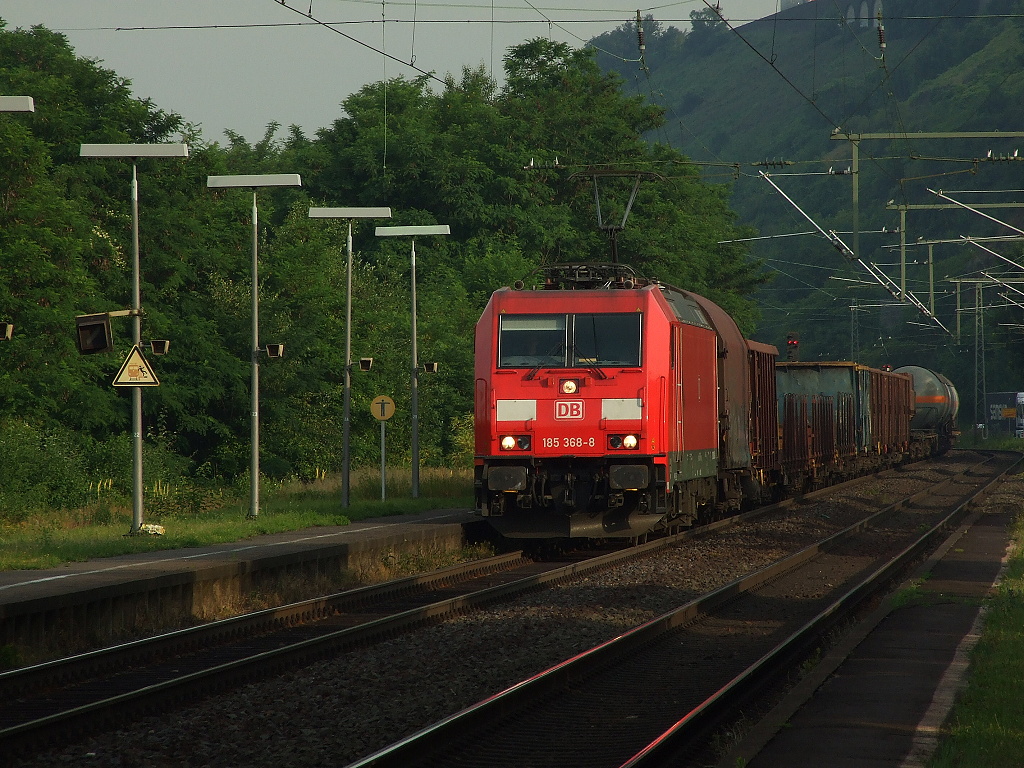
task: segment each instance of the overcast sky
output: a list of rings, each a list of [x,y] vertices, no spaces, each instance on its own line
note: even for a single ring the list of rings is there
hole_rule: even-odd
[[[66,35],[79,56],[96,59],[131,82],[135,96],[152,98],[159,108],[180,113],[186,120],[200,124],[207,141],[224,141],[224,128],[237,131],[253,142],[261,137],[268,122],[299,125],[310,134],[341,116],[340,101],[367,83],[402,75],[413,78],[421,70],[460,75],[463,66],[483,66],[500,78],[504,53],[510,45],[541,35],[576,45],[635,18],[636,10],[609,0],[350,0],[258,0],[2,0],[0,14],[10,29],[40,24]],[[724,17],[738,23],[776,13],[779,0],[720,0]],[[686,28],[690,12],[708,7],[702,0],[658,4],[655,10],[640,10],[667,25]],[[37,111],[46,107],[37,101]]]

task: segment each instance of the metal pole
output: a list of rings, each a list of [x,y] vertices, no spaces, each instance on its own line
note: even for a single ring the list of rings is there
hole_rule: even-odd
[[[935,301],[934,278],[933,243],[929,243],[928,246],[929,283],[929,310],[933,316],[935,313]]]
[[[385,431],[386,421],[380,420],[380,443],[381,465],[381,500],[384,501],[386,497],[386,463],[385,440]]]
[[[901,206],[900,213],[900,257],[901,266],[900,299],[905,301],[906,297],[906,208]]]
[[[852,158],[852,195],[853,217],[853,232],[852,236],[853,250],[856,257],[860,259],[861,255],[859,244],[860,235],[859,224],[859,209],[860,205],[859,184],[859,140],[851,140]]]
[[[980,372],[981,386],[982,414],[986,425],[983,435],[987,440],[987,433],[988,423],[986,411],[987,401],[987,386],[985,356],[986,358],[984,324],[984,307],[982,299],[983,286],[979,283],[977,296],[978,316],[978,326],[980,353]]]
[[[976,426],[982,424],[983,412],[981,377],[981,331],[982,327],[981,314],[981,296],[982,288],[980,283],[975,286],[975,328],[974,351],[975,355],[974,396],[975,405],[974,412],[974,422]],[[984,439],[984,429],[981,435]]]
[[[853,299],[853,303],[850,308],[851,312],[850,350],[850,360],[856,362],[859,356],[859,303],[857,299]]]
[[[133,470],[133,519],[130,533],[135,534],[140,532],[143,519],[143,474],[142,431],[142,388],[135,385],[132,389]],[[133,331],[133,344],[138,347],[141,342],[141,300],[139,210],[137,168],[137,164],[133,162],[131,187],[133,267],[132,289]]]
[[[252,218],[252,337],[251,395],[251,483],[249,519],[257,519],[259,512],[259,492],[260,472],[259,449],[259,326],[258,313],[259,309],[258,286],[258,230],[257,197],[255,189],[253,193]]]
[[[411,402],[412,450],[412,498],[419,498],[419,447],[418,424],[418,361],[417,336],[416,264],[415,238],[412,238],[411,257],[411,311],[412,315],[411,324],[412,331]]]
[[[342,508],[348,508],[350,504],[350,431],[351,409],[351,368],[352,364],[351,353],[352,297],[353,239],[353,225],[350,219],[348,227],[346,280],[346,319],[345,342],[344,392],[343,401],[343,455],[342,478]]]
[[[960,281],[954,281],[956,288],[956,332],[955,336],[956,344],[960,345],[961,337],[961,285]]]

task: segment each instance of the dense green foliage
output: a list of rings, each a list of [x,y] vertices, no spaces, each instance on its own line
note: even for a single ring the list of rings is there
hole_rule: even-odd
[[[812,231],[810,223],[758,175],[763,170],[823,229],[837,231],[852,247],[853,211],[850,175],[827,175],[851,168],[851,143],[832,139],[833,132],[896,134],[897,139],[860,141],[860,255],[883,269],[898,286],[902,279],[898,246],[900,214],[893,206],[940,204],[927,190],[1019,190],[1019,160],[1000,161],[1021,147],[1022,139],[920,139],[903,135],[915,132],[1020,131],[1024,88],[1024,1],[971,0],[938,4],[924,0],[884,0],[884,52],[874,24],[840,17],[851,3],[807,3],[735,29],[709,10],[694,14],[693,31],[682,32],[647,18],[645,68],[638,65],[635,23],[596,38],[601,68],[621,73],[629,88],[666,107],[666,125],[648,134],[652,140],[673,144],[704,166],[707,180],[725,174],[734,179],[732,202],[742,221],[770,236]],[[752,251],[775,271],[775,279],[758,294],[763,320],[755,336],[780,345],[788,331],[800,332],[804,359],[856,358],[864,363],[921,364],[948,372],[961,390],[967,415],[974,412],[975,323],[973,286],[963,286],[958,317],[956,288],[946,279],[1020,272],[998,258],[961,242],[933,246],[936,314],[952,334],[941,331],[916,310],[898,303],[860,267],[850,263],[822,237],[809,235],[756,241]],[[908,210],[906,287],[928,305],[928,249],[914,242],[1014,233],[965,210]],[[1020,308],[997,294],[1013,292],[995,285],[984,291],[988,391],[1022,390]],[[958,198],[971,205],[1019,200],[1013,193],[1001,196],[964,194]],[[1024,223],[1018,211],[1003,209],[986,212],[1019,227]],[[1004,243],[992,247],[1021,264],[1020,245]]]
[[[92,61],[77,58],[63,37],[41,28],[8,31],[0,25],[0,93],[33,95],[35,114],[0,114],[0,319],[16,323],[15,338],[0,345],[5,362],[0,377],[0,512],[82,504],[91,482],[107,481],[126,492],[130,487],[128,391],[109,384],[131,346],[128,320],[114,318],[115,353],[80,357],[73,343],[74,315],[129,307],[131,278],[130,161],[79,158],[79,143],[186,141],[190,158],[139,161],[143,337],[170,339],[170,355],[150,360],[162,384],[144,393],[147,482],[186,478],[191,487],[246,484],[249,448],[252,194],[242,190],[208,191],[207,174],[300,173],[302,189],[259,190],[260,342],[285,342],[287,357],[261,362],[262,467],[269,476],[309,478],[338,467],[341,448],[344,356],[346,225],[308,217],[308,206],[391,206],[395,224],[450,223],[453,236],[417,241],[419,358],[440,363],[439,374],[420,377],[421,455],[427,464],[466,463],[471,452],[472,337],[475,320],[491,292],[549,262],[607,259],[608,241],[595,225],[593,168],[657,174],[643,184],[619,247],[623,259],[644,274],[705,294],[732,310],[748,329],[757,321],[751,296],[763,279],[744,246],[718,244],[742,235],[723,188],[706,185],[678,152],[643,140],[664,121],[660,109],[622,92],[617,76],[602,73],[591,53],[539,39],[509,50],[501,89],[482,70],[467,70],[435,92],[424,78],[373,83],[344,100],[339,118],[312,137],[273,124],[255,145],[230,132],[228,145],[209,144],[185,119],[132,96],[128,82]],[[409,460],[410,247],[407,239],[373,237],[373,221],[355,227],[353,355],[376,358],[372,372],[353,374],[353,449],[356,465],[378,461],[377,425],[367,408],[375,394],[393,395],[399,411],[388,427],[390,459]],[[607,220],[621,217],[632,179],[602,179],[602,204]]]

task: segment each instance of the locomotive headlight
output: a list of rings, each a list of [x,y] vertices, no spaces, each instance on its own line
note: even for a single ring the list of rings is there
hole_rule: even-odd
[[[611,449],[616,450],[633,450],[637,449],[639,443],[639,439],[637,435],[628,435],[614,434],[608,436],[608,444]]]
[[[517,450],[526,451],[530,450],[532,442],[530,435],[506,435],[501,437],[500,442],[501,449],[507,451]]]
[[[565,394],[573,394],[577,392],[579,386],[577,381],[573,379],[566,379],[561,382],[561,392]]]

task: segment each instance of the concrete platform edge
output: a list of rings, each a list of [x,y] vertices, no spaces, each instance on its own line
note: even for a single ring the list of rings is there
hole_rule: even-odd
[[[349,578],[346,574],[389,570],[385,561],[460,549],[467,541],[465,524],[450,522],[407,524],[389,520],[388,530],[377,529],[343,541],[281,540],[282,534],[268,546],[239,546],[232,549],[168,550],[121,563],[111,562],[95,569],[64,573],[51,572],[26,582],[7,584],[0,592],[0,645],[27,650],[29,659],[52,657],[54,653],[74,653],[152,633],[166,631],[209,618],[226,604],[235,604],[247,594],[273,592],[283,583],[292,590],[308,588],[303,583],[335,585]],[[293,599],[318,596],[320,591]]]

